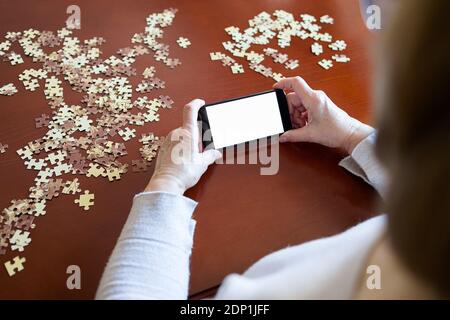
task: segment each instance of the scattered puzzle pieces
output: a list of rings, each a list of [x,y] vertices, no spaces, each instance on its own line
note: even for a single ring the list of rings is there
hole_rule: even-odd
[[[34,125],[43,133],[40,138],[29,142],[16,151],[29,170],[35,170],[37,174],[26,198],[13,200],[0,214],[0,254],[5,254],[8,247],[14,251],[24,251],[31,241],[31,232],[35,225],[35,219],[46,214],[48,202],[62,195],[71,195],[80,207],[88,211],[94,204],[94,194],[87,190],[81,194],[81,181],[72,174],[118,181],[127,171],[127,164],[121,163],[119,158],[128,154],[125,143],[141,133],[133,127],[148,125],[152,122],[159,121],[159,110],[173,107],[173,100],[168,96],[160,94],[159,90],[165,88],[165,81],[157,77],[155,66],[148,66],[143,70],[138,70],[135,61],[144,55],[150,55],[164,67],[173,69],[181,65],[181,60],[170,55],[169,45],[162,42],[165,28],[172,25],[177,9],[168,9],[148,16],[145,29],[133,35],[131,39],[132,46],[118,49],[112,56],[102,57],[101,46],[106,40],[98,36],[83,40],[76,36],[75,31],[64,28],[54,31],[40,31],[31,28],[22,32],[7,32],[4,41],[0,43],[0,55],[6,63],[14,66],[24,63],[24,59],[30,59],[37,67],[20,71],[18,78],[25,88],[24,95],[34,91],[43,93],[51,111],[36,118]],[[318,19],[308,14],[302,14],[299,18],[284,10],[276,10],[272,15],[263,12],[249,20],[249,27],[243,30],[234,26],[227,27],[225,31],[231,39],[222,43],[224,53],[217,51],[209,53],[211,60],[219,62],[234,74],[254,71],[277,82],[285,76],[274,67],[281,67],[286,73],[299,67],[299,57],[290,57],[283,49],[290,46],[294,39],[308,41],[314,55],[326,55],[329,50],[342,52],[348,47],[344,40],[334,41],[331,34],[322,30],[335,22],[331,16],[323,15]],[[140,158],[131,162],[132,172],[144,172],[148,169],[163,140],[150,133],[141,136]],[[5,263],[5,268],[10,276],[23,269],[24,258],[17,257]],[[317,63],[326,70],[333,66],[333,62],[349,62],[350,58],[340,53]],[[0,95],[14,95],[18,90],[12,82],[0,87]],[[80,94],[80,101],[66,101],[64,94],[72,90]],[[188,48],[192,43],[186,37],[178,37],[177,44],[182,48]],[[4,153],[8,146],[0,144],[0,153]],[[24,51],[19,53],[10,50],[16,46]],[[129,80],[131,76],[140,77],[136,83]],[[116,134],[122,138],[123,142],[116,142]],[[264,65],[265,60],[269,60],[272,66]],[[269,47],[278,45],[277,49]]]
[[[222,42],[223,48],[233,56],[217,51],[210,53],[210,60],[215,61],[220,61],[224,67],[230,67],[233,74],[243,73],[241,60],[246,61],[250,70],[277,81],[284,78],[283,74],[264,64],[265,56],[270,58],[277,64],[282,64],[286,70],[293,70],[299,67],[299,61],[276,49],[268,46],[275,40],[279,48],[286,48],[290,46],[294,38],[298,38],[304,41],[311,41],[310,47],[313,55],[318,56],[325,54],[325,50],[342,51],[348,47],[344,40],[333,41],[333,37],[329,32],[321,31],[325,26],[334,24],[334,19],[328,15],[322,15],[319,19],[309,14],[301,14],[298,21],[293,14],[283,10],[275,10],[272,15],[263,11],[248,21],[249,27],[243,30],[235,26],[225,27],[225,32],[232,38],[228,41]],[[317,64],[328,71],[333,65],[332,60],[323,59]],[[343,58],[338,58],[337,62],[344,62]],[[258,50],[256,46],[263,46],[262,50]],[[263,51],[263,55],[256,51]],[[326,43],[324,45],[318,42]]]
[[[150,55],[165,67],[173,69],[181,65],[181,59],[171,56],[168,45],[162,42],[164,30],[173,23],[177,10],[172,8],[148,15],[145,29],[131,37],[132,46],[121,48],[112,55],[103,58],[100,46],[106,41],[99,36],[83,40],[74,35],[75,31],[64,28],[54,31],[40,31],[31,28],[22,32],[6,32],[5,41],[0,42],[0,55],[6,63],[13,65],[24,63],[26,58],[33,62],[35,67],[20,71],[18,77],[28,94],[34,91],[43,93],[51,111],[36,118],[34,125],[44,131],[41,137],[29,142],[17,150],[17,154],[29,170],[35,170],[37,174],[26,198],[12,200],[10,205],[0,213],[0,255],[6,254],[8,249],[23,252],[31,241],[31,231],[36,225],[36,218],[45,215],[48,202],[62,195],[76,195],[75,203],[87,211],[94,203],[94,194],[87,190],[81,195],[81,180],[70,175],[81,175],[117,181],[127,172],[128,164],[119,162],[119,158],[128,154],[125,143],[116,142],[115,135],[120,135],[125,142],[135,138],[137,130],[134,126],[143,126],[150,122],[159,121],[159,110],[171,108],[174,102],[169,96],[161,94],[158,90],[165,88],[165,81],[156,76],[156,67],[149,66],[139,72],[133,65],[139,56]],[[152,134],[144,136],[140,150],[141,160],[147,167],[156,155],[160,140]],[[4,264],[9,274],[21,270],[22,257]],[[0,95],[13,95],[18,91],[12,82],[0,87]],[[66,102],[65,95],[67,87],[81,95],[79,101]],[[129,78],[140,73],[142,77],[137,86]],[[189,47],[190,40],[180,37],[179,46]],[[10,50],[13,42],[17,42],[17,47],[23,50],[20,54]],[[9,146],[0,143],[0,152],[4,153]],[[136,94],[154,92],[156,96],[144,95],[132,96]]]

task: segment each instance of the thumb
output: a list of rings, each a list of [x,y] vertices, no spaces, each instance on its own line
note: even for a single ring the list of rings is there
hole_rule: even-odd
[[[217,150],[211,149],[212,150],[207,150],[205,151],[201,154],[202,160],[205,164],[209,166],[211,164],[222,157],[222,153]]]
[[[290,130],[281,135],[280,140],[279,138],[280,143],[289,142],[310,142],[311,140],[311,136],[310,129],[307,127],[309,126],[305,126],[297,129]]]

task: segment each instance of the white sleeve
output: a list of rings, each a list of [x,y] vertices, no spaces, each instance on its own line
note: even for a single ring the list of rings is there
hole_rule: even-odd
[[[193,241],[195,221],[191,218],[197,202],[180,195],[161,192],[149,192],[139,194],[134,197],[132,209],[104,272],[95,299],[186,299],[188,294],[189,274],[189,263]]]
[[[387,180],[385,171],[379,162],[375,154],[374,149],[376,138],[376,132],[374,132],[358,144],[353,151],[351,155],[343,159],[339,164],[339,165],[355,175],[361,178],[376,189],[381,196],[384,196]]]

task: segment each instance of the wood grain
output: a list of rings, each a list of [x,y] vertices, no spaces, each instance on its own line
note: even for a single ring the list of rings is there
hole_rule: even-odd
[[[282,70],[286,76],[301,75],[315,88],[321,88],[340,106],[353,116],[369,123],[372,118],[370,96],[372,68],[370,64],[370,37],[361,20],[357,1],[291,1],[271,0],[249,1],[240,0],[178,1],[82,1],[81,30],[75,33],[81,39],[96,36],[103,36],[107,41],[103,48],[104,57],[114,54],[118,48],[129,46],[133,33],[144,31],[146,15],[172,6],[179,9],[173,25],[166,29],[163,42],[170,44],[172,55],[182,60],[182,67],[171,70],[154,60],[150,55],[139,58],[135,66],[142,72],[146,66],[155,65],[158,77],[166,81],[166,88],[157,93],[171,95],[177,107],[161,112],[159,123],[138,127],[138,134],[152,131],[162,136],[181,124],[182,106],[196,96],[210,102],[266,90],[274,83],[246,68],[246,74],[234,75],[219,63],[210,61],[209,52],[223,50],[220,42],[228,40],[223,28],[233,25],[243,28],[248,27],[248,20],[262,11],[272,12],[277,9],[284,9],[294,14],[309,13],[318,16],[329,14],[335,18],[335,24],[327,28],[331,34],[346,41],[349,46],[346,53],[353,59],[349,64],[338,64],[327,72],[316,65],[318,59],[310,53],[307,43],[297,39],[285,51],[291,57],[300,59],[300,67],[293,71]],[[194,294],[217,286],[227,274],[242,271],[263,256],[281,248],[337,233],[375,214],[375,195],[372,189],[337,165],[343,155],[338,151],[312,144],[287,144],[280,147],[280,170],[276,176],[260,176],[259,167],[252,165],[217,165],[211,168],[196,187],[186,194],[200,203],[194,217],[198,221],[192,259],[190,293]],[[32,232],[32,242],[23,254],[27,259],[24,271],[11,278],[0,269],[0,299],[93,299],[102,272],[128,214],[134,194],[143,190],[152,172],[141,174],[129,172],[118,182],[110,183],[102,179],[80,177],[83,188],[95,192],[95,206],[87,213],[73,203],[73,197],[63,196],[49,202],[46,216],[36,219],[37,226]],[[8,207],[10,200],[25,198],[36,173],[27,169],[15,151],[31,140],[41,137],[46,130],[34,128],[34,119],[43,113],[50,113],[42,91],[26,92],[16,77],[21,71],[34,65],[28,61],[14,68],[7,63],[0,64],[1,83],[15,82],[20,92],[12,97],[0,97],[0,142],[9,144],[9,150],[0,156],[0,208]],[[0,5],[0,34],[32,28],[54,31],[64,26],[70,1],[29,1],[2,1]],[[66,289],[66,267],[72,264],[80,265],[82,273],[82,290]],[[126,144],[129,154],[125,160],[138,159],[138,143],[136,139]],[[79,95],[65,86],[65,99],[70,103],[79,103]],[[188,37],[193,44],[187,49],[178,48],[175,41],[180,36]],[[1,260],[2,264],[15,255],[9,251]],[[139,77],[134,77],[131,82],[136,85]]]

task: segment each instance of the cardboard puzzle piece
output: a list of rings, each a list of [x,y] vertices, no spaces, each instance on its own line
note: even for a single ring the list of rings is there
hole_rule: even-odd
[[[151,66],[152,67],[147,67],[142,74],[145,79],[151,78],[154,77],[155,73],[155,67]]]
[[[225,28],[225,32],[232,38],[222,43],[223,48],[231,54],[234,58],[218,51],[210,52],[210,59],[213,61],[220,61],[223,66],[230,67],[232,73],[240,73],[240,69],[232,66],[239,63],[240,58],[247,60],[250,69],[266,77],[271,78],[276,82],[285,77],[280,72],[276,72],[270,67],[263,65],[264,55],[271,57],[274,62],[279,64],[283,64],[286,70],[295,70],[299,65],[298,60],[290,59],[288,55],[268,46],[275,40],[279,48],[286,48],[290,46],[293,39],[298,38],[304,41],[311,41],[310,47],[313,55],[318,56],[322,55],[326,50],[330,49],[334,51],[344,51],[347,47],[346,41],[338,40],[333,43],[333,37],[329,32],[323,31],[324,28],[334,24],[334,19],[329,15],[323,15],[317,18],[309,14],[300,14],[300,19],[297,19],[295,15],[289,12],[282,10],[275,10],[272,14],[265,12],[260,13],[248,21],[248,28],[242,30],[238,27],[232,26]],[[328,70],[333,67],[333,61],[328,59],[318,60],[318,65],[324,69]],[[343,58],[338,60],[332,59],[338,62],[348,62],[349,60]],[[263,55],[255,51],[261,51],[265,54]],[[263,46],[260,50],[255,46]],[[325,45],[318,42],[326,43]]]
[[[35,228],[34,219],[35,217],[31,215],[22,215],[18,217],[16,222],[15,225],[16,228],[27,231],[27,230]]]
[[[333,43],[329,44],[329,48],[333,50],[334,51],[342,51],[346,49],[347,47],[347,45],[345,41],[341,40],[338,40]]]
[[[323,68],[326,70],[328,70],[333,67],[333,63],[332,60],[324,59],[318,62],[318,64]]]
[[[0,95],[4,95],[9,96],[13,95],[18,92],[17,89],[13,83],[9,83],[1,87],[0,88]]]
[[[317,56],[318,56],[323,53],[323,46],[316,42],[312,44],[311,49],[312,53],[316,55]]]
[[[11,247],[12,250],[17,250],[21,252],[23,251],[25,247],[31,243],[30,232],[17,229],[13,235],[9,240]]]
[[[299,61],[296,59],[291,59],[287,61],[284,66],[285,66],[286,69],[293,70],[299,67]]]
[[[111,182],[113,181],[120,180],[121,178],[121,170],[118,168],[111,167],[106,170],[106,176],[107,176],[109,181]]]
[[[232,65],[231,68],[233,74],[244,73],[244,69],[242,65],[237,63],[236,63]]]
[[[11,64],[12,65],[20,64],[24,63],[23,59],[21,55],[14,52],[11,52],[8,57]]]
[[[105,169],[98,164],[91,163],[89,164],[89,168],[87,171],[86,176],[89,177],[94,177],[105,176]]]
[[[0,154],[2,154],[6,152],[9,146],[6,144],[4,144],[0,143]]]
[[[37,160],[33,158],[25,162],[27,169],[40,170],[45,166],[46,166],[46,163],[44,159],[39,159]]]
[[[75,204],[76,203],[85,210],[89,210],[92,205],[93,207],[94,203],[95,195],[90,193],[89,190],[85,190],[84,193],[85,194],[80,195],[79,198],[74,200]]]
[[[130,139],[135,137],[135,133],[136,131],[135,129],[131,129],[128,127],[126,127],[118,132],[121,137],[125,141],[131,140]]]
[[[78,178],[75,178],[71,181],[66,181],[66,182],[63,188],[62,193],[67,194],[75,194],[81,192],[80,185]]]
[[[186,48],[191,45],[191,43],[189,39],[184,37],[179,37],[177,40],[178,45],[182,48]]]
[[[35,118],[35,124],[36,128],[48,127],[50,120],[50,116],[46,114],[43,114],[39,117]]]
[[[343,54],[340,55],[336,54],[337,55],[333,55],[332,58],[335,61],[341,63],[346,63],[350,61],[351,59],[345,55]]]
[[[27,258],[23,257],[15,256],[12,261],[8,261],[4,263],[4,265],[9,276],[13,276],[18,272],[22,271],[24,268],[23,264],[26,262],[26,259]]]
[[[159,121],[158,110],[172,107],[174,101],[168,96],[162,95],[150,98],[146,96],[133,97],[138,102],[134,104],[132,99],[137,85],[128,77],[139,74],[133,64],[138,56],[149,54],[157,61],[172,69],[182,64],[180,60],[169,55],[169,45],[160,42],[164,28],[171,25],[177,10],[172,8],[148,16],[145,30],[132,36],[132,46],[118,50],[116,54],[103,58],[99,46],[106,41],[100,37],[82,40],[72,34],[72,30],[64,28],[56,31],[39,31],[31,28],[22,32],[6,32],[6,41],[0,42],[0,55],[6,63],[14,65],[23,63],[26,56],[36,64],[41,64],[41,69],[27,69],[20,71],[18,77],[27,91],[43,91],[51,112],[35,119],[35,128],[44,128],[41,136],[16,151],[28,169],[37,171],[34,183],[29,189],[28,198],[14,201],[0,213],[0,254],[4,254],[9,246],[12,250],[23,251],[31,242],[30,232],[35,226],[35,218],[46,214],[47,203],[61,194],[76,195],[73,201],[86,211],[94,204],[95,195],[88,190],[81,194],[79,179],[66,180],[55,178],[64,174],[79,174],[91,177],[107,177],[109,181],[119,180],[127,170],[127,164],[120,163],[117,158],[127,154],[126,145],[109,139],[118,133],[126,142],[136,136],[136,130],[127,126],[142,126],[148,122]],[[136,167],[141,171],[156,155],[160,140],[153,135],[145,137],[144,149],[139,149],[142,160]],[[141,93],[165,88],[165,82],[155,76],[156,68],[150,65],[142,73],[144,80],[141,85]],[[4,264],[8,274],[13,275],[23,269],[24,258],[17,257]],[[79,102],[68,103],[64,96],[67,87],[82,94]],[[18,92],[13,82],[0,86],[0,95],[12,95]],[[179,37],[177,44],[184,48],[192,44],[188,38]],[[13,42],[17,42],[23,50],[20,54],[10,51]],[[4,153],[9,146],[0,143],[0,153]],[[52,52],[49,48],[58,47]],[[227,60],[231,67],[232,60]]]
[[[148,162],[144,160],[138,159],[140,160],[132,160],[132,171],[135,172],[144,172],[148,170]]]
[[[328,15],[324,15],[320,17],[320,22],[324,24],[334,24],[334,19]]]

